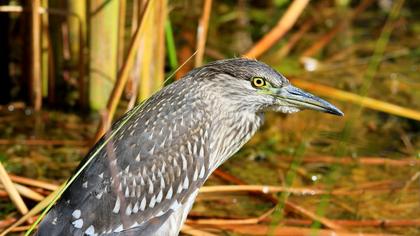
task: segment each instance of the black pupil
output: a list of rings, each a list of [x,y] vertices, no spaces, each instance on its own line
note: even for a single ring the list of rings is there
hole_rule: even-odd
[[[255,82],[255,84],[260,86],[260,85],[264,84],[263,83],[262,79],[256,79]]]

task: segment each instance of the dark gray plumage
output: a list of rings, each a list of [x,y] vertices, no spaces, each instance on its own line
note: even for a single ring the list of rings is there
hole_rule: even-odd
[[[342,115],[341,111],[325,101],[292,86],[286,78],[268,66],[255,60],[243,59],[232,59],[217,61],[193,70],[182,79],[162,89],[140,106],[134,108],[113,125],[109,134],[98,142],[84,160],[93,159],[70,186],[41,223],[37,235],[177,235],[193,203],[199,189],[211,173],[248,141],[261,125],[263,121],[263,111],[270,110],[291,113],[306,108]]]

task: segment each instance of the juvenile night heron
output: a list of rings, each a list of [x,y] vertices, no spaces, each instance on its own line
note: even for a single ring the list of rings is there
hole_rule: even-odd
[[[293,113],[303,109],[310,109],[343,116],[341,111],[329,103],[319,98],[292,86],[286,78],[265,64],[254,60],[236,58],[217,61],[191,71],[184,78],[165,87],[154,95],[143,104],[134,108],[113,125],[109,134],[100,140],[85,158],[85,162],[91,160],[50,211],[40,225],[37,235],[177,235],[191,208],[199,189],[213,171],[242,147],[253,135],[263,123],[263,113],[268,110],[272,110],[284,113]]]

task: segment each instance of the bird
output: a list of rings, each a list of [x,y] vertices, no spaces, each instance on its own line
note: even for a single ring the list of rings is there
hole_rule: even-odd
[[[293,113],[307,109],[343,116],[343,112],[326,101],[294,86],[281,74],[266,64],[255,59],[233,58],[215,61],[201,67],[193,69],[182,78],[164,87],[143,103],[135,107],[112,125],[108,133],[98,141],[79,165],[80,172],[40,223],[36,235],[178,235],[201,187],[213,171],[233,155],[253,136],[264,121],[264,115],[267,110],[283,113]]]

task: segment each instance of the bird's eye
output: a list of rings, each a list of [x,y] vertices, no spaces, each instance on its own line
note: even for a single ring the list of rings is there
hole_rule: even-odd
[[[257,87],[262,87],[266,85],[266,81],[263,78],[259,77],[255,77],[253,78],[252,79],[252,84],[253,86],[259,88]]]

